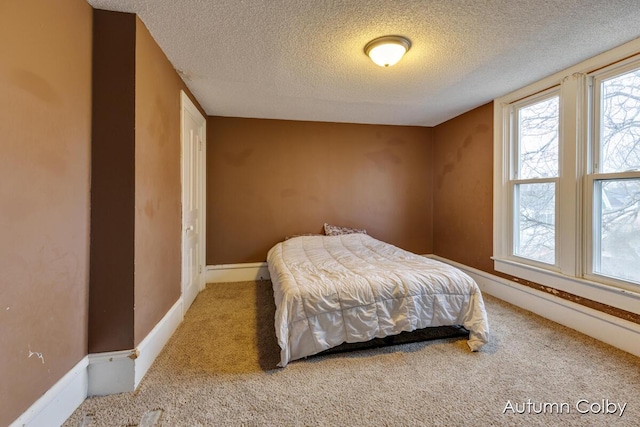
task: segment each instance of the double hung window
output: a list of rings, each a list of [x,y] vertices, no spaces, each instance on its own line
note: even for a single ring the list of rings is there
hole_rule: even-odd
[[[559,171],[559,94],[557,90],[553,90],[541,97],[537,96],[514,105],[512,111],[512,121],[513,131],[512,142],[514,159],[512,165],[511,193],[513,200],[513,254],[535,262],[556,265],[556,191],[558,187]]]
[[[496,270],[622,308],[628,308],[621,293],[640,293],[640,57],[629,54],[640,52],[640,43],[636,42],[590,60],[494,101],[494,152],[494,258]]]
[[[593,118],[592,171],[589,175],[588,186],[592,201],[591,239],[592,243],[590,265],[592,274],[640,284],[640,63],[634,62],[625,67],[614,68],[593,78]]]

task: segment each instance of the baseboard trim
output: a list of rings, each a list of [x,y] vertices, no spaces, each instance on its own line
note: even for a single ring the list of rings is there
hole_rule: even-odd
[[[76,409],[87,398],[88,379],[87,368],[89,364],[87,355],[66,374],[39,399],[9,426],[12,427],[20,427],[24,426],[35,427],[46,427],[54,425],[62,425]]]
[[[88,396],[101,396],[132,391],[136,389],[158,355],[169,339],[182,321],[182,298],[180,298],[143,340],[136,349],[112,352],[98,353],[89,355],[88,375],[89,379]]]
[[[182,321],[182,298],[180,298],[143,340],[136,349],[90,354],[86,356],[16,420],[9,427],[48,427],[54,425],[62,425],[83,402],[88,396],[101,396],[132,391],[136,389],[156,358]]]
[[[137,357],[135,360],[135,368],[134,389],[138,387],[142,379],[173,334],[183,320],[183,301],[181,296],[161,320],[143,340],[137,348]]]
[[[430,258],[455,266],[473,278],[483,292],[530,311],[555,322],[563,325],[640,357],[640,325],[610,315],[523,285],[465,265],[434,255],[426,255]]]
[[[125,350],[121,351],[108,352],[89,354],[88,379],[89,377],[87,396],[101,396],[126,392],[134,390],[135,359],[136,355],[135,350]]]
[[[257,280],[269,280],[270,276],[266,262],[260,262],[256,263],[229,264],[213,265],[209,265],[206,269],[206,282],[209,283],[235,282]]]
[[[135,390],[159,353],[182,321],[182,298],[180,298],[136,349],[87,355],[18,418],[9,427],[37,427],[63,424],[68,418],[88,396],[111,394]],[[455,266],[472,277],[483,292],[525,309],[640,357],[640,325],[600,312],[474,268],[434,255],[424,255],[430,258]],[[267,263],[232,264],[207,266],[206,283],[232,282],[252,280],[265,280],[270,278]]]

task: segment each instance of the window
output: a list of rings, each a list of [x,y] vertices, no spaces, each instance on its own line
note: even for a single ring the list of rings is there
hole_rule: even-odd
[[[634,62],[626,67],[616,67],[593,78],[594,125],[595,129],[592,146],[593,158],[593,172],[590,176],[590,187],[593,193],[593,227],[592,231],[593,249],[591,268],[591,273],[617,279],[640,283],[640,177],[639,173],[640,169],[640,63]]]
[[[640,54],[640,41],[636,40],[494,101],[495,174],[494,179],[494,261],[496,270],[635,312],[640,291]],[[632,291],[637,296],[631,301],[627,291]]]
[[[550,97],[528,99],[521,103],[514,104],[512,108],[513,144],[514,157],[511,183],[514,203],[513,228],[513,255],[552,265],[556,264],[555,250],[556,244],[555,220],[556,212],[556,191],[559,172],[558,164],[559,124],[559,95],[554,90]]]

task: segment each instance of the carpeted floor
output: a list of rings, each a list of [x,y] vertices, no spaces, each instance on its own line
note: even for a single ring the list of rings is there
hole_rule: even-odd
[[[561,426],[640,426],[640,359],[576,332],[486,295],[485,299],[492,335],[491,341],[478,353],[469,353],[465,338],[452,338],[320,356],[293,362],[283,369],[275,368],[279,354],[273,326],[274,306],[270,281],[209,285],[197,298],[181,325],[153,365],[135,392],[87,399],[63,425],[75,427],[145,425],[144,414],[160,414],[159,426]],[[622,414],[617,404],[627,404]],[[616,413],[602,413],[603,409]]]

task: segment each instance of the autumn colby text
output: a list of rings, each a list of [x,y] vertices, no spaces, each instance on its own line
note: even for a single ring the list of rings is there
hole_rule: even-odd
[[[574,411],[581,414],[617,415],[621,418],[627,405],[626,401],[623,403],[613,402],[608,399],[604,399],[597,401],[590,401],[586,399],[579,400],[573,404],[566,402],[533,402],[529,399],[525,402],[514,402],[508,400],[502,412],[504,414],[568,414]]]

